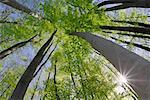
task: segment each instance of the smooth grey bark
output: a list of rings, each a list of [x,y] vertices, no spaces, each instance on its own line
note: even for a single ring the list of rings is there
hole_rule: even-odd
[[[71,34],[74,35],[81,37],[89,42],[94,49],[98,51],[114,66],[121,74],[126,76],[128,80],[128,81],[131,86],[135,91],[142,99],[143,100],[149,100],[150,96],[150,62],[146,60],[138,55],[124,48],[113,42],[103,38],[99,36],[94,35],[89,33],[79,32],[75,32]]]
[[[142,8],[150,8],[150,0],[106,0],[108,1],[104,1],[98,4],[97,6],[99,7],[110,4],[119,4],[119,5],[108,8],[106,8],[106,11],[110,11],[124,9],[133,7]]]
[[[34,77],[34,73],[35,73],[38,66],[39,66],[43,59],[46,54],[47,54],[48,50],[49,49],[47,49],[52,40],[54,36],[57,31],[58,30],[54,31],[50,38],[46,41],[46,42],[40,49],[29,65],[21,77],[19,81],[16,86],[16,87],[13,92],[10,98],[8,99],[11,100],[23,100],[25,94],[30,83]]]

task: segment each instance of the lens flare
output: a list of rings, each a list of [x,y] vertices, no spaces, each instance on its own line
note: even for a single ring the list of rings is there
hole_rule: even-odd
[[[127,84],[127,78],[125,76],[121,75],[119,75],[118,82],[119,80],[119,84],[124,85],[122,84]]]

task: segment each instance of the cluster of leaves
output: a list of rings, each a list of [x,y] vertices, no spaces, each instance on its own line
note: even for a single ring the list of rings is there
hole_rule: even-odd
[[[0,88],[1,86],[0,91],[0,98],[1,100],[5,100],[8,99],[14,89],[19,78],[22,73],[23,73],[24,69],[24,68],[20,66],[20,67],[9,68],[5,71],[1,77]]]
[[[105,60],[95,56],[93,57],[93,53],[92,49],[89,44],[80,38],[74,37],[67,35],[73,32],[77,31],[84,32],[96,32],[100,33],[101,31],[98,26],[103,25],[107,25],[111,24],[114,25],[114,24],[102,9],[98,9],[92,0],[45,0],[43,4],[40,5],[40,9],[42,9],[44,19],[40,19],[32,17],[33,16],[29,16],[25,17],[21,23],[19,20],[17,24],[4,24],[0,26],[1,30],[0,31],[0,39],[4,38],[9,37],[15,40],[15,42],[20,40],[29,38],[33,35],[38,34],[40,39],[33,41],[38,43],[38,46],[40,46],[39,44],[46,40],[49,33],[53,32],[54,29],[58,29],[58,34],[57,32],[56,36],[59,42],[60,41],[57,49],[55,53],[51,59],[52,65],[49,70],[52,75],[56,73],[56,76],[52,76],[46,80],[44,84],[45,86],[40,95],[42,99],[42,97],[48,99],[56,99],[57,97],[62,98],[66,100],[73,99],[92,99],[96,100],[115,99],[120,99],[121,95],[116,95],[116,91],[114,89],[116,85],[112,76],[109,71],[105,72],[106,68],[103,63]],[[12,78],[16,79],[17,75],[16,73],[14,74],[9,74],[8,78]],[[7,98],[11,95],[12,89],[3,97]],[[119,18],[121,19],[125,19],[127,15],[122,15],[125,13],[121,13],[120,16],[125,18]],[[107,34],[102,33],[100,34],[107,37],[111,37]],[[8,86],[3,86],[5,87],[0,88],[2,90]],[[133,16],[138,16],[133,13],[132,17]],[[55,66],[57,70],[55,73]],[[10,85],[12,83],[6,82]],[[14,87],[16,85],[13,85],[13,89]],[[42,38],[42,42],[40,41]],[[57,87],[57,92],[56,90]]]

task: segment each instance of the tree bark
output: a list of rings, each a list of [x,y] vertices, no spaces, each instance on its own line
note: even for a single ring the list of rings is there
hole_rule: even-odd
[[[116,6],[115,6],[107,8],[106,9],[105,11],[110,11],[124,9],[133,7],[142,8],[150,8],[150,1],[148,0],[106,0],[108,1],[104,1],[98,4],[97,6],[100,7],[105,5],[114,4],[121,4]]]
[[[89,42],[94,49],[98,51],[114,66],[121,74],[126,76],[128,80],[128,81],[131,86],[135,91],[142,99],[143,100],[149,100],[150,96],[150,76],[149,78],[150,72],[150,62],[146,60],[138,55],[116,44],[111,41],[107,40],[103,38],[89,33],[76,32],[71,34],[74,35],[81,37]]]
[[[131,32],[140,33],[141,33],[145,34],[150,35],[150,28],[138,27],[131,27],[117,26],[101,26],[98,28],[109,30],[123,31]]]
[[[18,83],[11,96],[9,99],[10,100],[23,100],[25,94],[28,87],[30,83],[34,77],[34,74],[37,68],[42,61],[44,57],[46,54],[45,52],[47,47],[48,47],[54,36],[57,30],[52,34],[52,35],[47,41],[40,49],[29,65],[26,70],[21,77]]]

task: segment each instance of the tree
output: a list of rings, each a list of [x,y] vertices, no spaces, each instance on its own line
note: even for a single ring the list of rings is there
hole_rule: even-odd
[[[143,90],[148,83],[145,80],[147,78],[148,72],[143,77],[144,70],[142,73],[138,70],[143,68],[140,67],[147,68],[144,67],[149,66],[149,62],[141,57],[103,38],[92,35],[88,33],[86,34],[79,31],[85,32],[89,31],[96,32],[102,29],[117,30],[142,33],[148,35],[149,35],[149,28],[133,27],[123,27],[107,26],[102,24],[105,18],[105,24],[108,20],[108,24],[110,22],[104,12],[94,7],[90,0],[84,1],[66,1],[68,0],[60,1],[55,1],[47,1],[43,4],[44,18],[42,15],[42,21],[38,22],[41,17],[37,19],[28,17],[29,23],[36,22],[33,26],[37,31],[41,31],[48,32],[43,29],[43,25],[41,25],[39,29],[38,26],[39,24],[44,23],[44,28],[48,23],[48,27],[46,30],[51,29],[58,28],[60,32],[64,32],[66,35],[71,33],[80,37],[82,37],[92,44],[92,46],[109,60],[119,72],[127,70],[124,68],[127,68],[130,72],[130,66],[124,66],[127,64],[131,65],[136,64],[136,61],[140,59],[141,64],[138,64],[142,66],[137,66],[137,69],[133,70],[133,74],[137,72],[141,77],[134,76],[133,79],[144,79],[145,83],[137,82],[133,81],[129,81],[134,90],[143,98],[147,98],[149,94],[144,94]],[[73,95],[73,98],[82,98],[86,99],[89,98],[106,99],[111,98],[106,95],[110,94],[111,86],[114,87],[112,84],[110,84],[104,80],[104,77],[101,77],[102,84],[105,86],[101,87],[98,79],[96,76],[100,72],[95,69],[89,69],[86,64],[87,63],[93,67],[91,68],[96,68],[95,66],[97,62],[93,61],[94,60],[90,61],[91,56],[90,55],[90,48],[88,45],[84,46],[86,43],[79,39],[69,37],[69,39],[64,40],[62,43],[63,49],[61,52],[59,51],[54,54],[54,60],[59,59],[58,68],[62,71],[67,71],[71,78],[71,82],[65,82],[63,85],[61,81],[56,82],[56,75],[54,78],[54,83],[48,86],[54,88],[55,92],[50,92],[53,94],[57,93],[56,97],[70,98],[68,97]],[[21,78],[12,95],[10,99],[23,99],[28,86],[32,80],[37,67],[40,64],[46,53],[44,52],[50,42],[46,42],[39,51],[30,64]],[[18,3],[13,3],[17,1],[8,0],[8,2],[0,1],[12,7],[32,15],[30,12],[32,12],[31,10]],[[59,40],[60,40],[66,37],[65,35],[58,35]],[[62,51],[65,55],[66,59],[59,58],[58,54],[59,54],[63,57]],[[100,95],[97,91],[101,90],[100,88],[95,88],[96,85],[98,85],[102,88]],[[139,86],[143,87],[139,91],[134,85],[139,87]],[[70,89],[72,82],[74,87],[74,90]],[[70,88],[65,91],[61,87],[65,87]],[[92,76],[89,76],[91,70],[94,72]],[[114,50],[118,51],[117,53],[111,54]],[[129,57],[134,63],[126,59]],[[71,91],[75,91],[76,95],[69,93],[74,93]],[[99,12],[101,12],[102,17],[99,16]],[[122,42],[129,44],[129,42],[121,41]],[[124,55],[117,54],[123,52]],[[56,64],[55,66],[55,74],[56,72]],[[77,75],[77,79],[73,78]],[[59,4],[59,7],[54,7]],[[141,48],[144,46],[137,46]],[[59,86],[56,84],[60,82]],[[117,62],[118,58],[120,63]],[[81,7],[80,4],[84,4]],[[7,21],[6,24],[10,24]],[[54,28],[50,28],[51,25]],[[146,29],[148,31],[142,31]],[[70,63],[64,63],[68,61]],[[23,84],[26,84],[23,88]],[[92,91],[91,87],[94,87]],[[137,44],[134,43],[135,47]],[[59,91],[56,92],[56,90],[61,90]],[[28,21],[24,23],[25,25]],[[119,63],[121,66],[121,71]],[[92,84],[92,79],[94,81]],[[136,30],[131,29],[135,28]],[[61,66],[65,65],[66,67]],[[63,70],[60,69],[64,68]],[[104,83],[107,83],[107,84],[103,84]],[[36,60],[34,60],[37,59],[37,63]],[[33,69],[34,70],[28,70]],[[105,90],[105,92],[102,91]]]
[[[76,32],[71,34],[78,36],[79,36],[83,38],[89,42],[92,46],[92,47],[98,51],[110,61],[114,66],[121,74],[126,76],[129,77],[129,83],[133,88],[141,97],[144,100],[148,100],[149,98],[150,89],[148,88],[150,83],[149,82],[149,74],[150,68],[149,70],[150,62],[137,55],[136,54],[131,52],[112,42],[105,39],[89,33],[87,33]],[[132,75],[134,76],[129,76]],[[136,88],[139,87],[141,88]]]
[[[54,34],[58,31],[55,31],[45,44],[41,47],[37,54],[33,59],[22,76],[17,85],[13,93],[12,92],[12,97],[11,95],[10,100],[23,99],[26,91],[30,83],[34,77],[34,73],[36,73],[36,70],[39,65],[42,61],[44,57],[49,49],[46,49],[50,46],[49,45],[51,42],[54,36]]]

